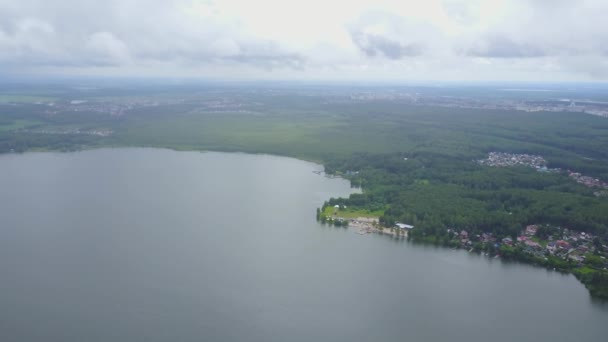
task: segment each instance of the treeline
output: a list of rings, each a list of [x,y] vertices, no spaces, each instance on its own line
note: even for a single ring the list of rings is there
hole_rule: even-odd
[[[338,227],[348,227],[349,221],[345,219],[341,218],[338,218],[328,217],[322,214],[322,209],[318,208],[317,207],[316,220],[324,224],[329,224]],[[324,205],[323,210],[325,207]]]
[[[0,153],[6,153],[13,152],[20,153],[35,149],[39,149],[63,151],[72,151],[80,149],[85,146],[93,146],[99,141],[99,137],[87,135],[65,134],[20,133],[8,132],[0,132]]]
[[[608,271],[605,270],[601,271],[595,271],[587,272],[583,269],[582,271],[574,271],[574,275],[582,282],[589,291],[592,296],[599,298],[608,299]]]

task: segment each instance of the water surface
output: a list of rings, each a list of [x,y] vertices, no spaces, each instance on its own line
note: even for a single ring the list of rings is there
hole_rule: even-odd
[[[362,236],[346,229],[321,226],[314,221],[314,209],[330,197],[344,196],[351,192],[348,182],[314,174],[323,167],[299,160],[262,155],[180,152],[157,149],[105,149],[74,153],[34,153],[0,156],[0,341],[456,341],[577,341],[604,340],[608,334],[608,306],[592,302],[585,288],[574,277],[518,264],[508,264],[458,251],[417,246],[376,235]]]

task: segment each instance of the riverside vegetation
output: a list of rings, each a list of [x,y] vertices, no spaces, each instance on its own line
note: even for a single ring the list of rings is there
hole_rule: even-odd
[[[338,87],[220,87],[204,87],[142,87],[128,90],[111,88],[80,91],[69,88],[4,90],[5,103],[0,103],[0,152],[19,152],[31,150],[70,150],[106,146],[144,146],[191,150],[210,150],[276,154],[317,161],[325,165],[326,172],[347,178],[363,191],[348,198],[330,199],[326,205],[346,206],[355,212],[377,213],[380,224],[391,227],[398,221],[414,225],[407,238],[414,241],[459,247],[574,273],[597,298],[608,298],[608,247],[608,197],[603,189],[579,184],[568,172],[608,181],[608,119],[580,113],[527,112],[506,110],[448,108],[429,105],[418,106],[392,99],[354,100],[348,95],[357,89]],[[478,163],[492,152],[542,156],[548,168],[560,172],[542,172],[527,165],[496,167]],[[537,227],[535,234],[529,234],[529,226]]]

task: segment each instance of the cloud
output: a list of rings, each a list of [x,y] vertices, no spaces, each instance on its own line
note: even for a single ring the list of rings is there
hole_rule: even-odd
[[[45,21],[30,17],[26,17],[16,23],[6,31],[0,29],[0,61],[7,64],[25,64],[42,65],[52,63],[63,63],[70,58],[61,48],[57,41],[57,33],[53,26]]]
[[[435,30],[427,24],[389,13],[376,11],[370,11],[357,18],[357,20],[347,26],[348,31],[353,42],[358,49],[368,57],[384,57],[395,60],[407,57],[419,56],[425,53],[427,49],[427,44],[424,39],[430,34],[433,34]]]
[[[368,56],[372,57],[382,55],[390,59],[399,59],[408,56],[418,56],[422,54],[423,50],[423,46],[417,43],[403,43],[386,37],[381,35],[359,31],[353,31],[351,34],[353,41],[358,48]]]
[[[440,79],[448,77],[484,79],[608,79],[608,29],[604,21],[608,13],[608,1],[602,0],[357,0],[309,0],[305,2],[285,0],[145,0],[18,0],[0,0],[0,64],[4,70],[34,74],[45,72],[81,74],[114,72],[119,75],[146,74],[229,77],[285,78]]]
[[[547,54],[540,46],[525,42],[516,42],[511,38],[504,35],[491,35],[482,38],[473,44],[466,52],[467,55],[478,57],[503,58],[522,58],[541,57]]]
[[[445,13],[455,21],[460,24],[469,24],[478,21],[479,18],[475,15],[477,4],[472,0],[468,1],[450,0],[442,0],[442,5]]]
[[[112,33],[106,32],[97,32],[89,36],[84,45],[84,47],[89,53],[87,60],[93,61],[94,64],[103,65],[121,65],[129,63],[131,59],[131,55],[128,47],[123,41],[115,37]]]
[[[236,21],[219,16],[212,11],[201,11],[200,3],[183,0],[168,2],[154,0],[143,3],[132,0],[110,0],[102,2],[84,1],[55,1],[52,6],[46,1],[24,0],[23,7],[13,4],[8,6],[0,1],[0,43],[0,61],[11,64],[18,64],[23,67],[44,65],[84,67],[129,66],[135,63],[155,65],[162,63],[190,66],[198,64],[212,64],[223,63],[253,65],[264,69],[301,67],[305,62],[305,57],[286,48],[279,42],[249,34],[246,28],[240,27]]]
[[[469,43],[468,47],[458,46],[457,49],[463,51],[472,56],[496,58],[530,58],[546,56],[558,57],[562,56],[570,58],[578,56],[599,55],[605,55],[608,38],[608,26],[604,24],[606,14],[608,14],[608,3],[604,1],[596,1],[584,0],[574,2],[566,0],[514,0],[509,7],[481,30],[474,31],[466,39]]]

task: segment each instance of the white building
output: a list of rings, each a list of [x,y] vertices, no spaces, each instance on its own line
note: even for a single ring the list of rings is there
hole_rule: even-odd
[[[395,225],[397,227],[401,229],[413,229],[414,227],[414,226],[402,223],[397,222]]]

